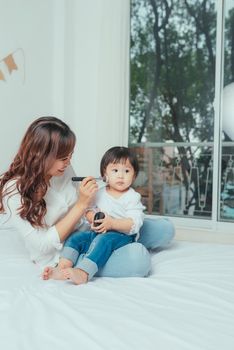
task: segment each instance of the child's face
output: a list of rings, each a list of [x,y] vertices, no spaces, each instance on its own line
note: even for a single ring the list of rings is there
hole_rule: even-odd
[[[128,159],[125,163],[112,163],[108,164],[107,169],[106,167],[105,175],[107,179],[107,182],[110,188],[120,192],[122,192],[128,189],[132,184],[135,179],[135,174],[133,166],[130,163]]]

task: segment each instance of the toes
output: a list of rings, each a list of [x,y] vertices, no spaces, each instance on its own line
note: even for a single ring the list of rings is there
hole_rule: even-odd
[[[70,270],[69,272],[67,268],[66,270],[63,271],[63,274],[66,279],[71,279]]]
[[[45,267],[43,272],[42,275],[42,279],[47,280],[49,279],[51,274],[53,270],[53,268],[51,267]]]
[[[45,267],[43,273],[43,275],[47,275],[50,271],[51,267]]]
[[[49,278],[48,273],[43,273],[41,277],[42,277],[43,280],[47,280]]]

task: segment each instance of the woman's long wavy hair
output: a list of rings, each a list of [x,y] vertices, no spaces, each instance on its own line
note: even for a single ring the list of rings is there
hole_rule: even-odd
[[[61,159],[66,157],[73,151],[76,140],[75,135],[68,126],[64,122],[57,118],[48,116],[39,118],[30,125],[24,136],[19,149],[15,157],[8,170],[0,177],[0,213],[4,213],[3,199],[6,195],[10,195],[14,190],[11,186],[4,186],[10,180],[15,180],[17,189],[21,196],[21,205],[18,211],[21,218],[27,220],[35,227],[45,227],[44,218],[46,211],[46,203],[44,199],[49,184],[47,174],[56,159]]]

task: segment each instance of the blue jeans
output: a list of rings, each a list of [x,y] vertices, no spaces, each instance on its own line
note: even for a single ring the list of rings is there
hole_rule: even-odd
[[[141,233],[140,239],[136,242],[126,245],[114,251],[103,268],[100,268],[96,274],[96,276],[103,277],[145,277],[150,273],[151,265],[151,260],[150,255],[147,249],[163,249],[169,246],[170,242],[172,241],[175,234],[174,224],[168,218],[162,218],[150,219],[146,218],[140,231]],[[82,253],[77,261],[83,258]]]
[[[63,249],[61,253],[61,257],[68,259],[72,262],[72,264],[88,273],[90,279],[95,275],[99,268],[104,266],[111,255],[113,251],[125,245],[134,241],[136,235],[126,235],[126,234],[114,231],[110,231],[107,233],[102,234],[98,234],[92,231],[86,232],[81,232],[77,231],[72,234],[66,241]],[[78,262],[78,258],[80,254],[85,254],[82,259]]]

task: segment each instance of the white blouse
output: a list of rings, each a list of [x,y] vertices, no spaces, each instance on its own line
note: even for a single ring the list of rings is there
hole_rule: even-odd
[[[56,229],[55,225],[68,211],[75,203],[77,199],[77,185],[71,181],[71,177],[75,175],[71,166],[69,166],[61,177],[53,177],[50,182],[50,185],[44,198],[46,202],[47,210],[45,217],[45,222],[48,228],[34,228],[28,221],[21,218],[18,212],[18,209],[21,205],[21,197],[15,186],[15,180],[11,180],[6,184],[7,188],[11,187],[14,191],[8,196],[4,197],[4,205],[5,213],[0,214],[0,224],[2,228],[7,229],[15,228],[21,236],[30,255],[31,260],[42,266],[53,265],[58,261],[59,256],[59,252],[62,248],[59,235]],[[77,229],[81,223],[77,225]]]
[[[46,224],[48,228],[34,228],[28,221],[21,218],[18,212],[18,208],[21,207],[21,196],[16,187],[16,180],[11,180],[5,185],[14,191],[5,197],[3,202],[5,213],[0,213],[0,224],[3,229],[14,229],[19,233],[23,240],[26,248],[30,255],[31,260],[38,264],[42,268],[47,265],[52,266],[58,262],[60,251],[64,245],[60,242],[60,238],[55,225],[62,217],[64,217],[77,200],[77,183],[71,181],[71,179],[75,174],[71,166],[68,166],[63,175],[64,176],[54,177],[50,180],[50,184],[44,198],[46,203],[47,212],[44,218]],[[119,199],[115,199],[108,195],[105,187],[98,192],[96,204],[103,211],[116,218],[129,217],[133,218],[134,224],[130,233],[131,234],[137,233],[137,238],[141,224],[142,226],[144,216],[142,212],[144,208],[140,201],[140,195],[131,189],[120,197]],[[87,230],[88,227],[86,219],[81,219],[74,230]]]

